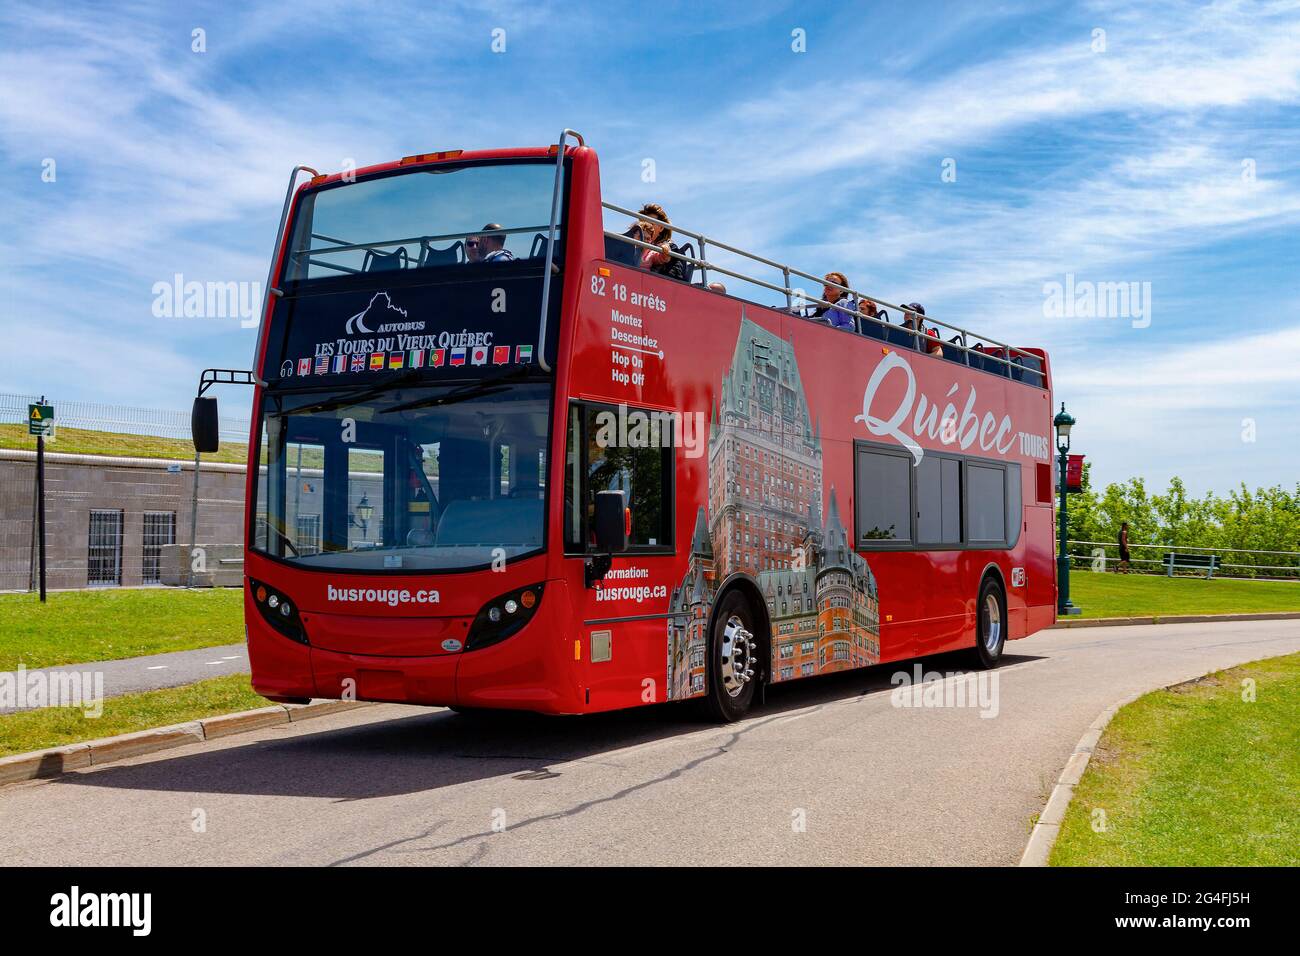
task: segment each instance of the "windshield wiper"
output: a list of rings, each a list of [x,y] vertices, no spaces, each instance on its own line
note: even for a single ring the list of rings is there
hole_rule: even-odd
[[[414,400],[390,408],[378,410],[380,414],[446,405],[472,398],[504,391],[507,382],[527,376],[528,371],[527,367],[521,367],[492,378],[468,384],[439,395]]]
[[[277,535],[289,548],[293,553],[294,558],[300,556],[299,550],[296,545],[283,530],[268,522],[265,526],[269,530]]]
[[[320,402],[291,410],[289,414],[303,414],[331,410],[357,403],[371,397],[408,384],[420,377],[421,372],[413,370],[378,384],[362,384],[347,386],[340,392],[335,392],[330,398]]]

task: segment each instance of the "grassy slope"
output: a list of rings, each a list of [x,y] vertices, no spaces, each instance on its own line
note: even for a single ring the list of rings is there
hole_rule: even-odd
[[[105,699],[102,714],[97,718],[87,718],[82,710],[60,707],[0,716],[0,756],[4,756],[142,730],[266,706],[269,702],[252,691],[247,674],[238,674],[216,678],[181,687],[126,695]]]
[[[1121,710],[1109,726],[1076,791],[1051,858],[1053,865],[1213,866],[1220,865],[1300,865],[1300,655],[1291,655],[1224,671],[1176,689],[1151,693]],[[1096,808],[1106,811],[1106,832],[1095,833],[1091,825]],[[1256,701],[1244,702],[1242,682],[1248,678],[1256,681]]]
[[[59,428],[56,441],[47,443],[47,451],[51,452],[164,459],[193,460],[194,446],[188,439],[175,439],[68,428]],[[28,435],[26,425],[0,424],[0,448],[9,449],[35,450],[35,437]],[[219,452],[202,457],[204,461],[245,464],[247,460],[247,443],[223,442]]]
[[[1083,609],[1085,618],[1168,615],[1293,611],[1300,612],[1300,582],[1277,582],[1189,578],[1089,572],[1075,570],[1070,575],[1071,600]]]
[[[195,454],[191,440],[166,438],[68,428],[59,428],[56,442],[47,443],[47,452],[192,461]],[[35,438],[27,434],[26,425],[0,424],[0,449],[35,450]],[[204,455],[202,459],[205,463],[230,463],[243,465],[247,464],[247,444],[240,442],[222,442],[218,452]],[[383,469],[382,454],[358,448],[348,464],[352,472],[380,473]],[[303,469],[319,469],[323,467],[323,455],[317,448],[304,447],[300,464]],[[295,446],[290,448],[288,465],[291,472],[300,465]],[[428,466],[429,475],[436,475],[436,465],[432,460]],[[265,463],[265,448],[260,460]]]
[[[122,658],[235,643],[244,639],[241,589],[180,590],[176,589],[134,589],[126,590],[99,590],[51,593],[43,607],[34,594],[0,594],[0,670],[11,670],[21,663],[29,668]]]

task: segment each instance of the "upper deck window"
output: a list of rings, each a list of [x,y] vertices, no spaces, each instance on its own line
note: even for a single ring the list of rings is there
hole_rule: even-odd
[[[550,219],[555,167],[551,162],[495,162],[469,165],[425,167],[329,186],[305,195],[299,204],[285,275],[288,282],[351,274],[472,264],[478,262],[497,264],[542,257]]]

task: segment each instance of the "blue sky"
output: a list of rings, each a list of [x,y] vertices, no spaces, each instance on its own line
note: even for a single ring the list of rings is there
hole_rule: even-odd
[[[601,155],[605,197],[623,205],[659,199],[676,221],[815,273],[840,268],[856,286],[889,301],[921,300],[931,315],[1054,354],[1058,393],[1079,420],[1075,441],[1103,482],[1138,474],[1159,487],[1177,473],[1196,491],[1300,480],[1300,4],[770,4],[322,3],[311,4],[8,4],[0,12],[0,334],[0,391],[185,409],[203,366],[248,367],[254,335],[234,318],[155,318],[153,285],[163,280],[263,282],[288,170],[298,161],[329,171],[435,149],[547,144],[566,126],[581,130]],[[1045,315],[1045,286],[1070,274],[1078,281],[1151,283],[1150,322]],[[241,413],[247,396],[225,391],[224,412]],[[656,182],[641,182],[643,159],[655,159]],[[205,30],[206,52],[192,51],[193,29]],[[505,52],[492,52],[493,30],[505,30]],[[45,160],[55,160],[55,181],[42,181]],[[956,181],[943,180],[944,160],[955,161]]]

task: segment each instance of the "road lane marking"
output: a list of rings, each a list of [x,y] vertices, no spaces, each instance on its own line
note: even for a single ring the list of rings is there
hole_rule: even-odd
[[[155,665],[146,667],[146,669],[150,670],[154,670],[167,669],[167,665]]]

